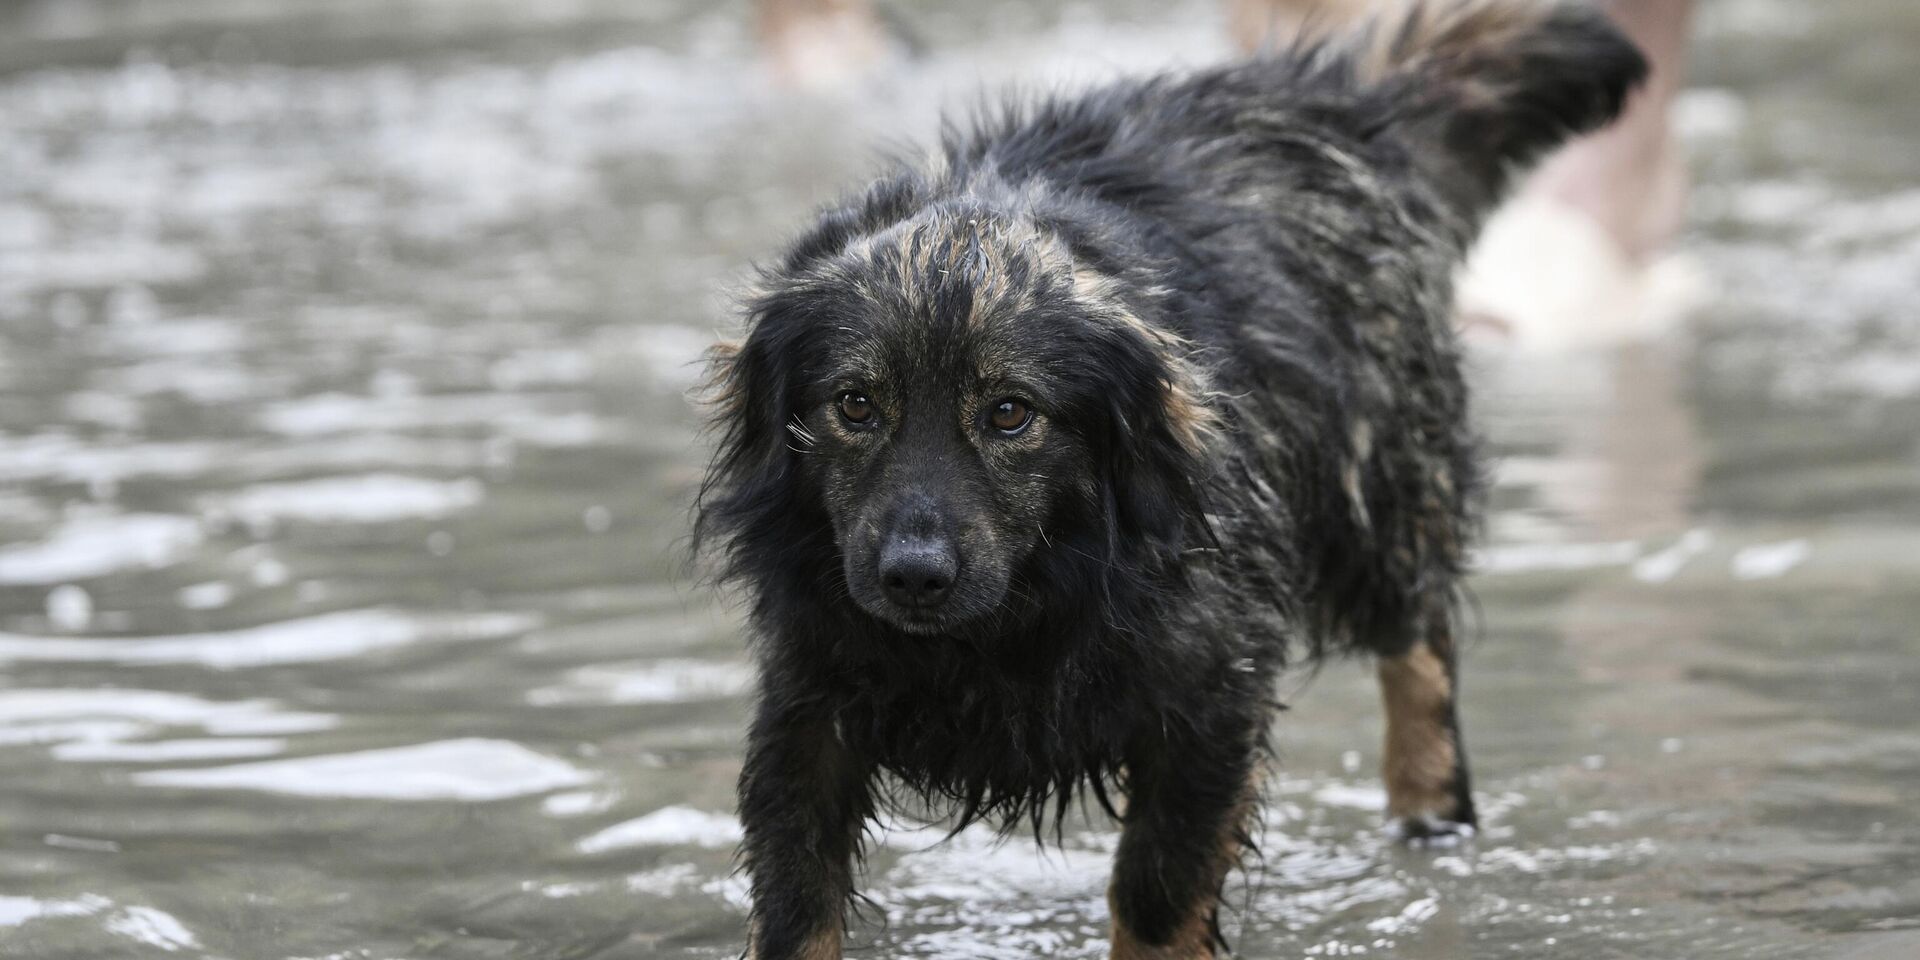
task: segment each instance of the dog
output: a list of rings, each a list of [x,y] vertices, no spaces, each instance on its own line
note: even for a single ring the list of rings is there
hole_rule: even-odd
[[[1595,9],[1556,0],[1472,0],[1414,6],[1394,21],[1242,63],[1009,106],[947,129],[927,164],[903,164],[823,213],[762,275],[747,303],[745,337],[712,353],[717,450],[697,502],[693,538],[747,594],[760,687],[739,784],[743,866],[752,880],[746,953],[758,960],[839,958],[866,828],[891,797],[950,807],[955,830],[977,821],[1041,833],[1086,796],[1123,824],[1108,894],[1114,958],[1197,958],[1225,949],[1217,919],[1222,883],[1248,845],[1279,670],[1287,663],[1348,650],[1374,655],[1388,722],[1383,754],[1390,830],[1410,839],[1462,835],[1477,822],[1456,710],[1455,602],[1485,483],[1450,318],[1452,273],[1518,169],[1568,138],[1610,122],[1648,70],[1640,54]]]

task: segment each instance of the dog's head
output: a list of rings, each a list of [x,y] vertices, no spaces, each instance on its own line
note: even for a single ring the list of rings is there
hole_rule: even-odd
[[[1198,490],[1212,418],[1184,341],[1141,315],[1165,292],[1084,263],[1069,238],[1029,217],[953,201],[875,216],[872,196],[865,207],[828,215],[766,279],[765,290],[751,302],[747,338],[715,356],[722,444],[702,499],[701,532],[730,535],[734,573],[799,591],[808,580],[829,599],[844,596],[881,622],[914,634],[959,633],[1056,603],[1095,604],[1114,578],[1170,571],[1201,518]]]

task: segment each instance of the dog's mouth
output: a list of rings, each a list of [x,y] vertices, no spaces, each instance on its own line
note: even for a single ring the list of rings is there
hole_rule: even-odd
[[[974,603],[966,602],[967,598],[956,598],[957,602],[949,602],[936,607],[910,607],[877,597],[860,599],[857,604],[867,615],[879,622],[906,634],[918,637],[932,637],[954,635],[992,616],[992,610],[983,611]]]
[[[892,621],[896,626],[908,633],[924,636],[931,636],[941,634],[948,625],[944,618],[925,614],[911,614],[895,617]]]
[[[907,608],[883,601],[867,608],[867,612],[878,619],[907,633],[920,636],[933,636],[945,632],[955,624],[955,619],[945,611]]]

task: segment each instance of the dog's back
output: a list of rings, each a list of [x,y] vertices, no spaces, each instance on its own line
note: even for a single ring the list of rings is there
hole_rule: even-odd
[[[1042,186],[1073,211],[1083,258],[1112,264],[1139,313],[1190,342],[1190,358],[1238,439],[1239,463],[1221,473],[1214,496],[1240,508],[1220,512],[1229,542],[1284,544],[1302,560],[1293,583],[1271,584],[1259,570],[1223,592],[1265,600],[1283,592],[1306,603],[1317,627],[1302,637],[1310,646],[1356,642],[1389,652],[1405,644],[1396,631],[1434,587],[1458,577],[1481,483],[1451,325],[1452,274],[1516,172],[1569,137],[1610,121],[1647,69],[1637,52],[1593,8],[1548,0],[1468,0],[1422,4],[1353,34],[1187,77],[1156,79],[1010,111],[946,143],[956,180]]]

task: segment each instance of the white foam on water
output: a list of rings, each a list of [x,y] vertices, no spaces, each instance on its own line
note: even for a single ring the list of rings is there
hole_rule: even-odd
[[[122,849],[118,842],[104,839],[72,836],[53,833],[49,833],[42,836],[42,842],[51,847],[98,853],[118,853]]]
[[[136,784],[156,787],[260,791],[305,796],[367,799],[493,801],[584,785],[597,779],[594,774],[511,741],[465,738],[398,747],[218,767],[138,772],[131,778]]]
[[[231,455],[242,473],[263,476],[290,476],[396,470],[469,471],[486,465],[484,442],[474,439],[412,436],[385,432],[322,435],[310,438],[296,438],[282,446],[253,449]]]
[[[700,873],[694,864],[676,863],[629,875],[626,880],[627,888],[633,892],[663,896],[672,894],[691,885]]]
[[[733,698],[741,695],[753,687],[753,673],[747,664],[736,662],[665,659],[624,664],[589,666],[569,672],[564,684],[533,689],[527,693],[528,702],[537,705],[592,703],[672,703]]]
[[[152,907],[135,905],[123,908],[105,922],[107,930],[167,952],[199,947],[197,939],[178,919],[167,913]]]
[[[303,481],[254,485],[232,494],[202,501],[210,512],[235,516],[252,527],[286,519],[316,523],[373,523],[443,517],[474,506],[483,500],[484,487],[473,477],[446,482],[396,474],[376,473],[357,476],[329,477]]]
[[[189,760],[257,758],[282,753],[287,745],[284,735],[331,729],[340,723],[336,715],[285,710],[268,700],[212,701],[184,694],[132,689],[0,689],[0,745],[50,744],[52,757],[61,761],[150,763]],[[196,728],[212,736],[154,741],[141,739],[179,728]]]
[[[153,728],[134,721],[91,719],[87,720],[65,720],[0,726],[0,746],[59,743],[73,741],[90,741],[105,742],[133,738],[150,734]]]
[[[228,631],[126,638],[90,638],[48,637],[0,632],[0,661],[101,662],[129,665],[191,664],[222,670],[349,659],[382,650],[435,641],[487,639],[525,632],[540,624],[537,617],[511,613],[416,615],[381,608],[333,613]]]
[[[1367,929],[1376,933],[1391,935],[1403,935],[1416,930],[1439,913],[1439,898],[1430,896],[1411,902],[1396,915],[1378,918],[1367,923]]]
[[[542,801],[542,811],[552,817],[575,817],[603,811],[610,808],[616,797],[615,793],[602,791],[570,791],[550,795]]]
[[[398,431],[492,425],[537,413],[552,414],[561,401],[573,400],[568,409],[584,409],[584,401],[569,395],[544,394],[534,397],[517,394],[479,393],[369,397],[328,392],[267,405],[257,416],[263,428],[291,437],[314,437],[370,431]],[[530,412],[530,405],[544,409]]]
[[[20,926],[32,920],[56,917],[89,916],[97,913],[111,905],[110,901],[96,895],[86,895],[79,898],[67,900],[56,900],[17,896],[0,895],[0,928]]]
[[[119,324],[106,329],[104,336],[130,354],[160,357],[222,355],[238,352],[247,346],[247,333],[254,325],[242,320],[219,317],[196,316],[192,317],[169,317],[159,321],[134,325]]]
[[[1633,563],[1640,554],[1641,546],[1633,540],[1589,543],[1522,543],[1490,545],[1474,551],[1472,565],[1476,572],[1484,574],[1507,574],[1544,571],[1575,571],[1624,566]]]
[[[1736,579],[1745,581],[1778,578],[1805,562],[1811,553],[1810,543],[1803,538],[1776,543],[1755,545],[1743,548],[1734,555],[1730,563],[1731,573]]]
[[[199,610],[219,609],[230,605],[234,598],[235,592],[231,584],[221,581],[207,581],[180,588],[176,593],[177,602],[186,609]]]
[[[161,568],[182,560],[205,539],[199,522],[191,517],[162,514],[121,514],[117,515],[84,515],[69,520],[40,542],[0,548],[0,585],[51,585],[100,576],[132,568]]]
[[[67,433],[51,432],[18,437],[0,436],[0,480],[20,482],[51,479],[85,483],[116,482],[134,476],[188,477],[204,472],[219,462],[220,452],[216,445],[204,443],[133,443],[93,446]]]
[[[1385,790],[1377,786],[1365,786],[1334,783],[1315,790],[1311,797],[1320,804],[1378,813],[1386,810],[1387,800]]]
[[[1069,836],[1064,847],[1038,847],[1027,837],[1000,838],[976,825],[943,842],[904,855],[874,883],[868,892],[885,910],[890,926],[917,931],[897,945],[897,955],[978,957],[1103,956],[1107,910],[1104,894],[1117,835],[1107,832]]]
[[[185,949],[197,949],[200,945],[194,934],[173,915],[153,907],[141,905],[116,906],[112,900],[96,894],[85,894],[72,899],[44,899],[14,896],[0,896],[0,928],[17,927],[39,920],[107,915],[103,925],[107,931],[169,953]]]
[[[564,899],[589,894],[601,888],[601,885],[587,882],[572,882],[549,884],[535,888],[541,896],[550,899]]]
[[[739,842],[743,835],[739,821],[730,815],[710,813],[683,806],[669,806],[635,819],[616,824],[576,842],[576,849],[585,854],[597,854],[618,849],[646,846],[694,846],[706,848],[729,847]]]
[[[56,759],[72,762],[108,762],[153,763],[188,761],[251,759],[277,755],[285,751],[287,741],[280,738],[196,738],[143,742],[90,739],[62,743],[53,747],[51,753]]]
[[[273,734],[306,732],[328,729],[338,725],[338,718],[332,714],[285,711],[271,700],[213,701],[185,694],[149,690],[106,688],[84,689],[47,689],[25,688],[0,690],[0,733],[23,724],[90,719],[125,720],[160,726],[199,726],[210,732],[224,734]]]
[[[1094,838],[1080,838],[1064,848],[1041,848],[1024,836],[1004,840],[977,825],[962,831],[950,840],[902,855],[878,885],[892,902],[945,901],[956,903],[990,902],[1003,905],[1019,904],[1023,910],[1040,903],[1084,905],[1100,898],[1110,866],[1110,852],[1092,848]]]
[[[1555,868],[1572,864],[1614,863],[1643,859],[1660,849],[1652,839],[1641,838],[1620,843],[1553,847],[1498,847],[1476,851],[1472,859],[1475,870],[1510,871],[1525,874],[1541,874]]]
[[[0,262],[0,291],[10,287],[22,290],[98,289],[129,281],[166,284],[191,282],[205,274],[208,260],[189,246],[130,236],[88,238],[53,247],[32,248],[10,251]]]
[[[1693,559],[1710,548],[1713,541],[1712,533],[1704,529],[1696,529],[1688,531],[1666,549],[1646,556],[1635,562],[1633,566],[1633,577],[1643,582],[1657,584],[1671,581]]]
[[[91,595],[85,589],[72,584],[64,584],[48,592],[44,603],[47,619],[57,629],[72,632],[84,630],[92,622],[94,615],[94,605]]]

